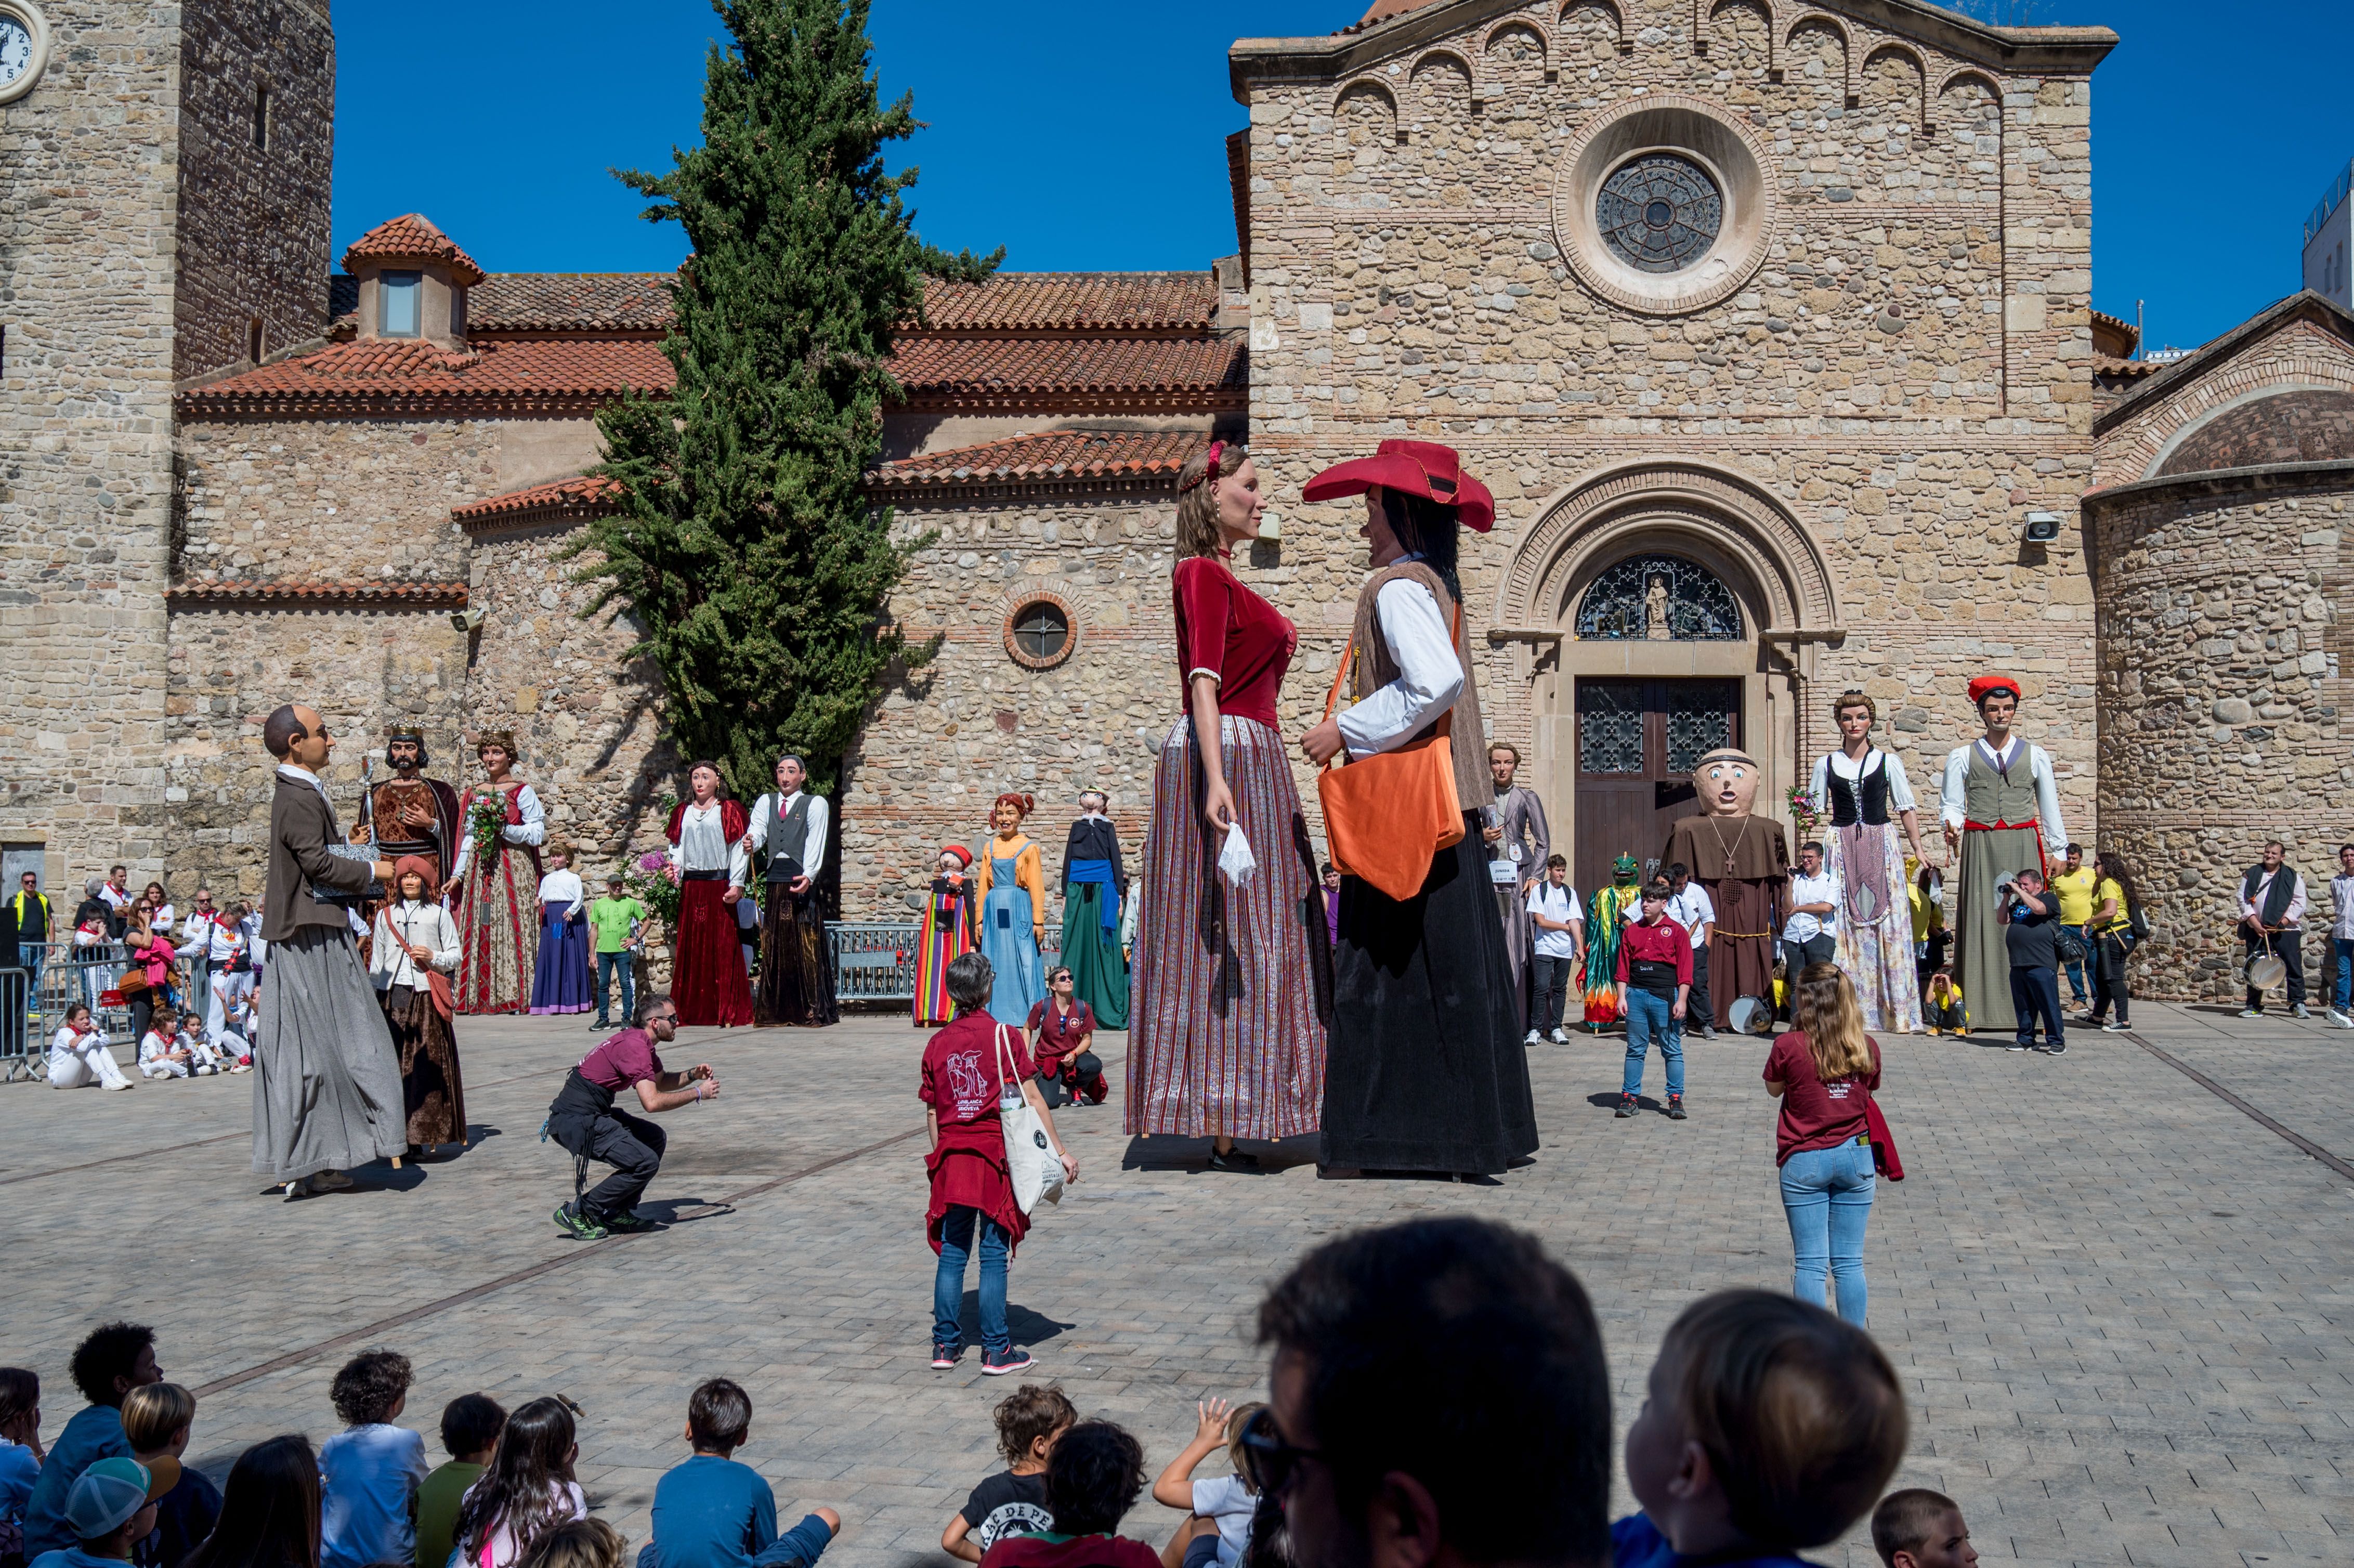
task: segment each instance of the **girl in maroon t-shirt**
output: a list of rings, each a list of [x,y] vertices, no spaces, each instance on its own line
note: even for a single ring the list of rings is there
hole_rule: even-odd
[[[1767,1093],[1783,1100],[1776,1132],[1782,1198],[1793,1239],[1795,1260],[1794,1295],[1817,1306],[1826,1305],[1826,1273],[1836,1283],[1838,1315],[1859,1327],[1866,1321],[1867,1288],[1862,1263],[1863,1236],[1876,1186],[1874,1159],[1866,1133],[1866,1105],[1880,1081],[1881,1049],[1863,1031],[1861,1007],[1850,980],[1835,964],[1807,965],[1795,982],[1795,1016],[1799,1029],[1776,1038],[1763,1073]]]
[[[1017,1092],[1035,1111],[1069,1181],[1076,1181],[1076,1163],[1064,1148],[1034,1079],[1036,1070],[1022,1030],[1002,1025],[988,1012],[995,975],[990,960],[981,952],[966,952],[949,963],[945,982],[959,1016],[927,1042],[918,1096],[926,1103],[932,1142],[926,1162],[931,1183],[927,1234],[937,1255],[933,1368],[953,1369],[963,1350],[961,1312],[964,1268],[978,1238],[980,1259],[979,1302],[985,1375],[1019,1372],[1034,1363],[1028,1352],[1012,1346],[1006,1317],[1007,1262],[1028,1229],[1028,1220],[1013,1194],[998,1106],[1002,1096]]]
[[[1109,1088],[1098,1057],[1089,1049],[1097,1023],[1089,1002],[1076,996],[1073,971],[1066,966],[1057,966],[1047,972],[1048,995],[1032,1008],[1025,1028],[1035,1057],[1042,1090],[1050,1107],[1076,1102],[1084,1096],[1091,1104],[1102,1104]]]

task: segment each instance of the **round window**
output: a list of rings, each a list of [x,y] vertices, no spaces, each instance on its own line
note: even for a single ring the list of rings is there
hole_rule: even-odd
[[[1700,260],[1715,243],[1723,223],[1723,200],[1715,181],[1694,161],[1670,154],[1653,153],[1629,160],[1606,178],[1596,200],[1596,225],[1611,251],[1628,265],[1647,273],[1675,273]]]
[[[1030,669],[1049,669],[1060,663],[1069,655],[1075,641],[1069,608],[1055,598],[1041,597],[1024,601],[1006,619],[1005,638],[1007,651],[1017,662]]]

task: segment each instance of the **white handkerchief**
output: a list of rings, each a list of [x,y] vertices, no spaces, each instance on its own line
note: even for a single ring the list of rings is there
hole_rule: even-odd
[[[1219,870],[1230,883],[1239,887],[1246,885],[1257,869],[1257,862],[1246,838],[1238,823],[1230,823],[1219,857]]]

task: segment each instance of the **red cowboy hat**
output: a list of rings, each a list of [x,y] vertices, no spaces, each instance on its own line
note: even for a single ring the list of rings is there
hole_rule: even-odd
[[[1456,507],[1460,524],[1477,532],[1488,532],[1494,523],[1493,496],[1485,485],[1462,471],[1459,455],[1452,449],[1440,444],[1389,438],[1379,442],[1375,456],[1341,462],[1317,474],[1302,490],[1302,501],[1313,502],[1357,494],[1376,487],[1389,488]]]

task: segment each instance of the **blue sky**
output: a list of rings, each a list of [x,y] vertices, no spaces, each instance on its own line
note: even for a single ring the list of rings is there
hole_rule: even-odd
[[[951,248],[1007,246],[1010,268],[1199,268],[1235,247],[1222,138],[1246,121],[1229,90],[1225,49],[1235,37],[1326,34],[1361,14],[1350,0],[1198,0],[1181,5],[1039,0],[988,6],[876,0],[871,33],[885,92],[911,90],[927,129],[904,149],[923,174],[912,197],[925,238]],[[717,24],[705,0],[472,0],[461,26],[419,29],[412,11],[376,0],[333,0],[339,56],[334,219],[336,251],[376,221],[421,209],[493,270],[607,270],[669,268],[684,250],[677,229],[638,221],[640,203],[605,172],[611,165],[667,167],[670,147],[696,136],[705,48]],[[2303,218],[2354,152],[2354,99],[2344,74],[2354,55],[2354,4],[2327,0],[1973,0],[1967,8],[2115,26],[2124,40],[2094,76],[2095,305],[2129,320],[2145,300],[2151,343],[2199,344],[2296,288]]]

